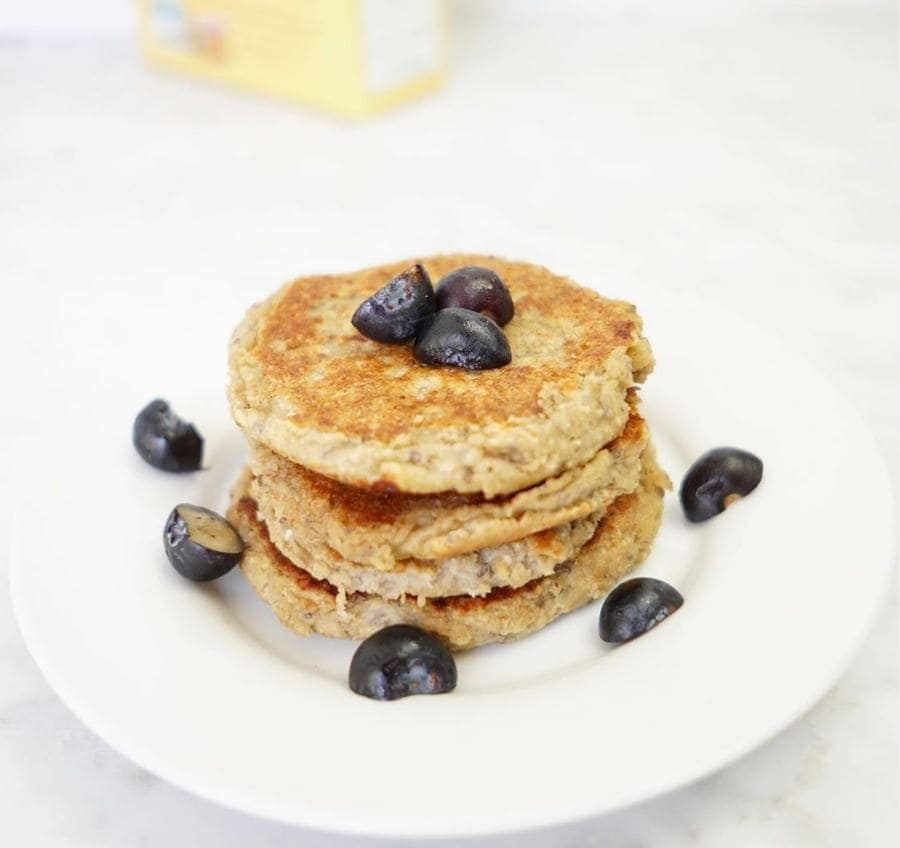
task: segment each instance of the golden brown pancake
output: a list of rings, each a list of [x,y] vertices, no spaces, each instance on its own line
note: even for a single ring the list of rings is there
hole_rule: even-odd
[[[241,567],[245,576],[286,627],[303,636],[314,632],[337,638],[361,639],[392,623],[410,623],[443,637],[453,649],[462,650],[486,643],[512,640],[543,627],[552,620],[603,595],[622,576],[642,562],[649,551],[660,522],[663,492],[669,481],[649,456],[639,486],[633,493],[621,496],[609,507],[593,535],[573,560],[562,564],[549,576],[538,578],[518,588],[499,587],[484,597],[456,596],[430,599],[418,604],[414,599],[388,600],[375,595],[355,593],[344,596],[332,584],[316,578],[284,556],[272,542],[248,488],[250,473],[245,474],[234,489],[228,516],[247,544]]]
[[[633,411],[623,433],[584,464],[527,489],[488,500],[482,496],[453,493],[417,495],[358,489],[314,473],[256,444],[251,451],[250,464],[256,477],[253,493],[268,521],[280,524],[289,535],[332,548],[344,558],[385,572],[405,568],[408,559],[433,560],[456,558],[458,567],[469,570],[484,561],[483,550],[522,540],[535,533],[584,518],[605,509],[618,496],[634,490],[641,474],[641,458],[650,434],[634,402]]]
[[[633,305],[603,297],[539,266],[478,255],[446,255],[411,259],[347,274],[300,277],[251,309],[232,337],[229,398],[234,416],[249,438],[316,472],[354,486],[416,493],[463,492],[493,496],[516,491],[584,464],[621,431],[629,415],[626,390],[650,371],[652,356]],[[516,316],[504,327],[512,352],[512,364],[499,369],[476,371],[418,365],[409,345],[386,345],[367,340],[349,321],[358,304],[413,262],[422,262],[434,280],[463,265],[483,265],[496,271],[510,288]]]

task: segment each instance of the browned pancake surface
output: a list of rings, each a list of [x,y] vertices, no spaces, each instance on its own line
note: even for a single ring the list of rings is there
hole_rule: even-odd
[[[352,274],[306,277],[287,287],[259,325],[256,351],[265,381],[277,395],[290,398],[297,411],[289,417],[297,424],[385,442],[410,429],[505,421],[541,412],[540,389],[550,383],[564,393],[577,387],[580,374],[603,363],[614,350],[630,347],[640,336],[641,324],[632,305],[604,298],[538,266],[483,256],[449,255],[398,262]],[[423,368],[414,359],[409,345],[385,345],[366,339],[355,330],[349,320],[359,304],[414,261],[423,261],[434,282],[456,267],[475,264],[491,268],[505,281],[514,298],[515,318],[504,328],[514,355],[512,363],[504,368],[473,372],[454,368]]]
[[[649,372],[654,361],[633,305],[603,297],[539,266],[478,255],[450,255],[416,258],[347,274],[300,277],[265,301],[251,308],[232,336],[229,397],[234,417],[250,438],[322,475],[362,488],[423,494],[450,491],[494,496],[516,491],[582,463],[620,432],[628,418],[626,391]],[[512,351],[512,362],[503,368],[480,371],[421,365],[415,361],[411,345],[384,345],[364,338],[350,323],[359,304],[414,261],[423,263],[435,282],[452,269],[476,263],[494,269],[510,288],[516,314],[504,328]]]

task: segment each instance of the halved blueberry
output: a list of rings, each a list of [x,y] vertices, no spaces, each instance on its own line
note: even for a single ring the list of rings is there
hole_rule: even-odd
[[[139,412],[133,424],[132,441],[139,455],[148,463],[159,469],[176,472],[194,471],[202,466],[203,440],[193,425],[179,418],[164,399],[155,399]]]
[[[414,338],[425,321],[434,313],[435,305],[434,291],[429,277],[423,266],[416,264],[396,276],[358,307],[351,318],[352,325],[361,333],[372,340],[384,343],[401,343]]]
[[[170,563],[181,575],[190,580],[203,582],[216,579],[224,575],[240,562],[244,549],[244,543],[234,527],[222,516],[206,508],[188,504],[180,504],[172,510],[165,523],[163,539],[165,552]]]
[[[501,327],[512,319],[514,312],[513,302],[508,289],[499,276],[492,270],[478,266],[464,266],[453,271],[443,277],[436,286],[436,308],[440,310],[450,307],[460,307],[484,314],[493,319]]]
[[[654,627],[682,606],[683,598],[677,589],[659,579],[641,577],[627,580],[613,589],[604,601],[599,618],[600,638],[609,643],[621,643],[636,638]]]
[[[391,625],[375,633],[362,642],[353,656],[349,671],[349,686],[355,693],[378,700],[393,700],[413,695],[445,693],[455,688],[457,681],[457,671],[453,656],[443,642],[435,636],[410,625]]]
[[[414,355],[417,361],[429,365],[447,365],[472,370],[483,370],[501,367],[511,362],[511,351],[505,335],[498,325],[488,317],[467,309],[449,307],[437,312],[418,336],[414,348]]]
[[[720,447],[704,454],[691,466],[683,480],[679,494],[685,515],[690,522],[704,521],[722,512],[733,503],[753,491],[761,481],[763,470],[763,463],[758,457],[746,451],[731,447]]]

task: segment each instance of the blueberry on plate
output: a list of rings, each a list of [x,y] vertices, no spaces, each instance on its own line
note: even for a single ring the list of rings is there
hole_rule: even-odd
[[[733,503],[753,491],[761,481],[763,470],[763,462],[752,453],[732,447],[720,447],[705,453],[691,466],[683,480],[679,494],[685,515],[690,522],[702,522],[722,512]]]
[[[511,352],[506,336],[494,321],[482,314],[458,307],[448,307],[437,312],[417,337],[414,347],[415,360],[428,365],[445,365],[472,370],[485,370],[501,367],[511,362]]]
[[[464,266],[453,271],[443,277],[438,283],[435,290],[436,308],[440,310],[450,307],[460,307],[484,314],[493,319],[501,327],[510,321],[514,313],[514,308],[510,292],[499,276],[492,270],[478,266]]]
[[[133,424],[132,441],[138,453],[147,463],[162,470],[176,472],[194,471],[201,467],[203,450],[203,440],[193,425],[179,418],[164,399],[155,399],[139,412]]]
[[[413,626],[400,624],[389,626],[371,635],[360,644],[351,661],[349,672],[349,686],[355,693],[377,700],[393,700],[413,695],[445,693],[454,689],[457,682],[457,670],[452,654],[440,639]]]
[[[402,343],[414,338],[425,321],[434,313],[435,303],[434,291],[429,277],[422,265],[416,264],[397,275],[360,305],[353,314],[351,322],[358,331],[372,340],[384,343]]]
[[[240,562],[244,549],[244,543],[234,527],[222,516],[206,508],[188,504],[179,504],[170,513],[165,524],[163,538],[165,552],[169,561],[178,573],[189,580],[203,582],[214,580],[224,575]]]
[[[684,598],[675,588],[659,579],[640,577],[630,579],[615,587],[605,600],[600,612],[599,629],[601,640],[611,643],[621,643],[636,638],[654,627],[682,606]]]

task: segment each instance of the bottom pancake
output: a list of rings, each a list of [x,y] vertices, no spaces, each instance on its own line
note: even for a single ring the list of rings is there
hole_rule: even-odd
[[[441,636],[455,651],[487,643],[508,641],[536,631],[559,616],[604,595],[616,581],[643,561],[649,552],[661,519],[663,493],[669,482],[652,457],[646,455],[640,484],[633,493],[619,497],[610,505],[592,537],[574,559],[557,567],[553,574],[536,579],[516,589],[499,587],[483,597],[455,596],[440,598],[390,600],[364,593],[341,594],[331,583],[317,579],[287,559],[272,543],[249,490],[251,475],[244,474],[234,489],[228,516],[247,544],[240,568],[259,595],[270,605],[284,626],[303,636],[314,632],[334,638],[361,639],[390,624],[408,623]]]

